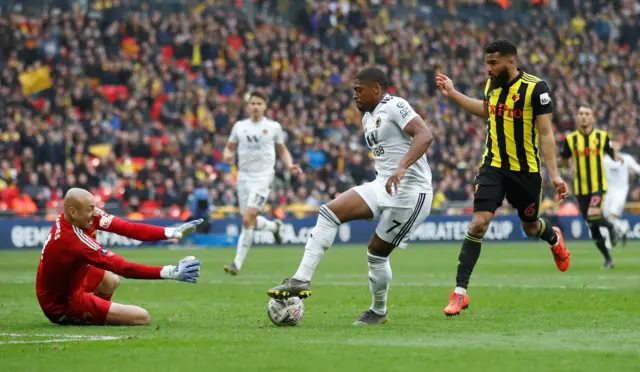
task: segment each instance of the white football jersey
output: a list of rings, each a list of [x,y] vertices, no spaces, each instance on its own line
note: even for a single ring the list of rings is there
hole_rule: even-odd
[[[275,146],[285,143],[285,134],[279,122],[264,118],[259,122],[254,122],[250,119],[241,120],[235,123],[232,129],[229,142],[237,144],[238,162],[238,169],[240,172],[253,173],[265,173],[274,172],[276,157],[276,153]]]
[[[387,180],[398,167],[401,160],[408,152],[412,142],[412,138],[402,130],[412,118],[418,116],[406,100],[386,94],[373,112],[364,114],[362,122],[366,142],[374,156],[377,178]],[[430,168],[425,154],[407,169],[405,176],[398,189],[399,193],[432,191],[432,177]]]
[[[632,156],[624,153],[620,153],[624,160],[624,162],[620,162],[613,159],[607,154],[606,154],[604,159],[605,169],[608,185],[609,192],[615,192],[616,189],[624,190],[628,190],[629,184],[629,172],[632,171],[637,174],[640,174],[640,166]]]

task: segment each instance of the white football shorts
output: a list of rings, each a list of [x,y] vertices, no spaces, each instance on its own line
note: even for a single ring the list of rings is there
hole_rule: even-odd
[[[605,216],[611,215],[622,216],[627,198],[628,190],[610,190],[605,197],[603,211]]]
[[[259,212],[263,211],[270,193],[274,175],[273,173],[267,174],[255,174],[239,172],[237,180],[237,192],[240,211],[242,213],[248,208],[255,208]]]
[[[386,193],[385,186],[386,180],[378,179],[373,181],[353,188],[364,200],[374,214],[374,219],[379,220],[376,230],[376,234],[383,240],[396,246],[402,248],[406,248],[410,238],[419,225],[429,216],[432,204],[433,196],[432,191],[409,193],[391,196]]]

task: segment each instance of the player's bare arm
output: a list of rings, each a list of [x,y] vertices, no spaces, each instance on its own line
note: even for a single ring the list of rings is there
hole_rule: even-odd
[[[388,194],[391,195],[393,191],[397,191],[399,185],[405,174],[407,168],[409,167],[425,154],[429,147],[432,143],[434,138],[429,128],[420,116],[416,116],[408,122],[403,130],[406,134],[412,137],[412,142],[408,152],[402,159],[399,165],[387,182],[385,187]]]
[[[489,112],[487,104],[485,101],[469,97],[461,93],[456,90],[452,81],[450,78],[443,74],[438,74],[436,77],[436,84],[442,93],[451,100],[466,111],[484,119],[489,119]]]
[[[287,170],[291,171],[292,175],[298,175],[302,173],[302,171],[299,165],[293,163],[292,155],[285,144],[277,144],[277,149],[280,156]]]
[[[237,148],[237,143],[232,142],[228,142],[223,150],[223,159],[222,157],[223,162],[230,164],[233,163],[234,159],[235,152]]]
[[[566,199],[569,195],[566,183],[564,181],[560,176],[558,169],[557,163],[555,135],[554,134],[552,124],[552,114],[536,115],[536,122],[540,135],[540,150],[546,164],[549,175],[556,190],[556,199],[561,200]]]

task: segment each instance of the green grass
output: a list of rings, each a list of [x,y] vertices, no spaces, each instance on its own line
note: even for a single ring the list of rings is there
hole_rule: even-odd
[[[470,287],[470,309],[457,318],[445,319],[442,310],[454,283],[458,245],[414,245],[407,250],[399,250],[391,257],[394,276],[389,297],[390,323],[373,327],[355,327],[350,324],[370,305],[365,247],[333,247],[326,255],[314,278],[313,296],[307,300],[304,321],[296,328],[273,327],[266,316],[266,290],[294,272],[302,255],[302,249],[254,247],[240,277],[225,277],[221,267],[232,260],[234,252],[229,249],[178,251],[162,249],[120,250],[120,254],[129,260],[156,265],[170,264],[191,253],[203,260],[202,282],[198,286],[174,282],[122,280],[114,301],[141,305],[152,313],[151,327],[62,327],[49,324],[40,311],[34,292],[34,280],[39,251],[0,252],[0,334],[0,371],[318,371],[537,371],[613,371],[638,370],[640,361],[640,258],[637,243],[614,251],[617,267],[611,271],[601,271],[599,252],[589,243],[572,244],[572,267],[565,273],[558,272],[547,249],[541,244],[510,244],[486,243]],[[107,341],[89,340],[65,342],[62,335],[114,336],[122,339]],[[36,341],[61,340],[44,344]]]

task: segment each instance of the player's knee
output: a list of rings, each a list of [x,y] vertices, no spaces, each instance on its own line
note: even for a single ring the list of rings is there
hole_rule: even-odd
[[[114,294],[116,290],[120,283],[120,277],[112,272],[106,271],[104,276],[102,280],[99,285],[94,292],[99,295],[110,296]]]
[[[469,233],[476,237],[483,237],[488,229],[488,227],[491,221],[491,217],[489,217],[482,215],[474,215],[471,223],[469,227]]]
[[[140,307],[136,306],[131,306],[130,312],[129,317],[130,315],[130,325],[150,325],[150,315],[148,311]]]
[[[523,230],[527,236],[531,237],[538,236],[540,232],[540,227],[537,221],[533,222],[521,221],[521,225]]]
[[[380,257],[388,257],[394,249],[395,247],[394,245],[383,240],[376,234],[374,233],[370,241],[368,248],[368,252],[372,255]]]
[[[151,320],[149,312],[147,310],[140,308],[141,311],[138,317],[138,325],[149,325]]]
[[[257,222],[257,211],[251,208],[244,212],[242,216],[243,226],[246,227],[256,226]]]

